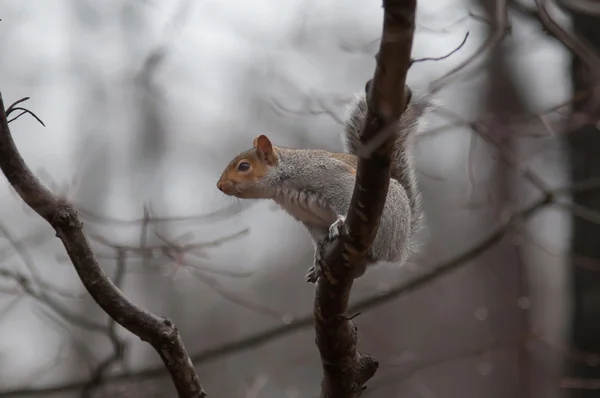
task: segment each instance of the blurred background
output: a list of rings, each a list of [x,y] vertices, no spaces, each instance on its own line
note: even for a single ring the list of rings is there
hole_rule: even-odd
[[[353,0],[234,1],[202,0],[44,0],[0,0],[0,90],[7,105],[23,97],[32,97],[25,105],[45,123],[45,128],[27,114],[10,123],[13,136],[25,160],[45,184],[75,203],[101,265],[131,300],[158,315],[171,318],[178,327],[209,397],[315,398],[319,393],[322,370],[311,321],[314,288],[303,280],[314,251],[304,228],[269,201],[237,201],[216,190],[217,179],[232,156],[250,147],[256,134],[267,133],[276,145],[341,151],[339,136],[347,103],[373,75],[382,22],[381,2]],[[598,272],[600,197],[593,187],[600,174],[597,135],[600,8],[589,0],[542,1],[419,0],[413,58],[441,57],[458,48],[468,32],[466,43],[447,59],[414,63],[407,79],[416,96],[436,90],[437,108],[427,117],[414,149],[427,218],[421,252],[403,268],[383,264],[355,283],[352,303],[368,303],[357,318],[359,349],[380,360],[380,369],[368,385],[364,397],[489,397],[593,397],[600,386],[600,276]],[[52,228],[24,205],[3,177],[0,186],[0,397],[172,397],[176,394],[153,348],[110,321],[86,293]],[[441,265],[459,259],[453,271],[410,291],[371,300],[391,292],[415,270]],[[532,205],[552,193],[555,202]]]

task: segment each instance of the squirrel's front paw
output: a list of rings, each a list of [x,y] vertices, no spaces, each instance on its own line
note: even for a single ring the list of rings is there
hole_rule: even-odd
[[[342,215],[338,215],[337,219],[334,223],[333,222],[329,228],[329,240],[333,240],[340,235],[341,228],[342,229],[345,225],[345,223],[346,217]]]

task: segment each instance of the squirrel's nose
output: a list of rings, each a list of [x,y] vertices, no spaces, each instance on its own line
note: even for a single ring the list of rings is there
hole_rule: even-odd
[[[221,181],[220,180],[217,184],[217,188],[221,191],[223,191],[223,185]]]

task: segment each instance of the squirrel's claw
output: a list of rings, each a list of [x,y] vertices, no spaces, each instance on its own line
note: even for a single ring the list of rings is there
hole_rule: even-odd
[[[329,228],[329,240],[333,240],[340,235],[341,228],[342,229],[345,225],[345,223],[346,217],[342,215],[338,215],[337,219],[334,223],[333,222]]]
[[[305,274],[305,279],[307,283],[311,283],[315,284],[318,280],[320,276],[320,271],[318,267],[313,265],[308,270],[306,276]]]
[[[306,282],[316,284],[321,274],[321,268],[320,263],[321,261],[320,248],[318,245],[315,250],[313,265],[309,268],[305,277]]]

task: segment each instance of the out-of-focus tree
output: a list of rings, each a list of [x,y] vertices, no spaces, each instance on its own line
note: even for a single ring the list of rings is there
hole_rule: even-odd
[[[567,358],[566,377],[573,380],[571,387],[568,391],[569,397],[586,398],[596,397],[598,392],[590,388],[589,383],[596,383],[600,378],[600,331],[600,274],[598,266],[600,262],[600,225],[596,219],[587,216],[600,213],[600,191],[573,193],[572,202],[580,211],[573,213],[570,258],[570,279],[572,295],[570,329],[570,346],[575,354]],[[571,68],[571,78],[573,95],[571,116],[565,134],[570,160],[571,182],[575,184],[600,178],[600,137],[598,121],[600,117],[600,65],[591,65],[579,56],[573,53]],[[575,0],[559,2],[571,16],[574,38],[594,53],[600,54],[600,10],[595,2]]]
[[[491,49],[486,60],[486,89],[482,94],[484,98],[480,131],[473,131],[471,137],[471,150],[480,153],[479,147],[485,146],[486,160],[491,163],[489,179],[475,187],[480,193],[479,198],[489,198],[490,213],[486,213],[490,223],[499,223],[506,214],[519,206],[520,195],[519,190],[520,186],[514,164],[506,160],[518,153],[520,134],[524,131],[511,125],[511,119],[520,114],[526,113],[528,108],[522,93],[523,88],[517,84],[510,55],[515,49],[515,37],[506,34],[510,30],[509,2],[502,7],[498,7],[499,2],[491,0],[480,0],[479,4],[485,12],[487,36],[506,35],[503,41]],[[502,397],[508,395],[520,398],[530,398],[530,359],[525,340],[529,332],[529,312],[517,305],[520,299],[528,299],[529,291],[526,266],[522,248],[507,239],[480,258],[481,283],[490,285],[487,295],[487,306],[495,311],[496,316],[490,320],[490,338],[495,341],[500,340],[522,341],[512,355],[497,360],[498,371],[490,375],[490,397]],[[474,171],[478,168],[469,162],[468,168]]]

